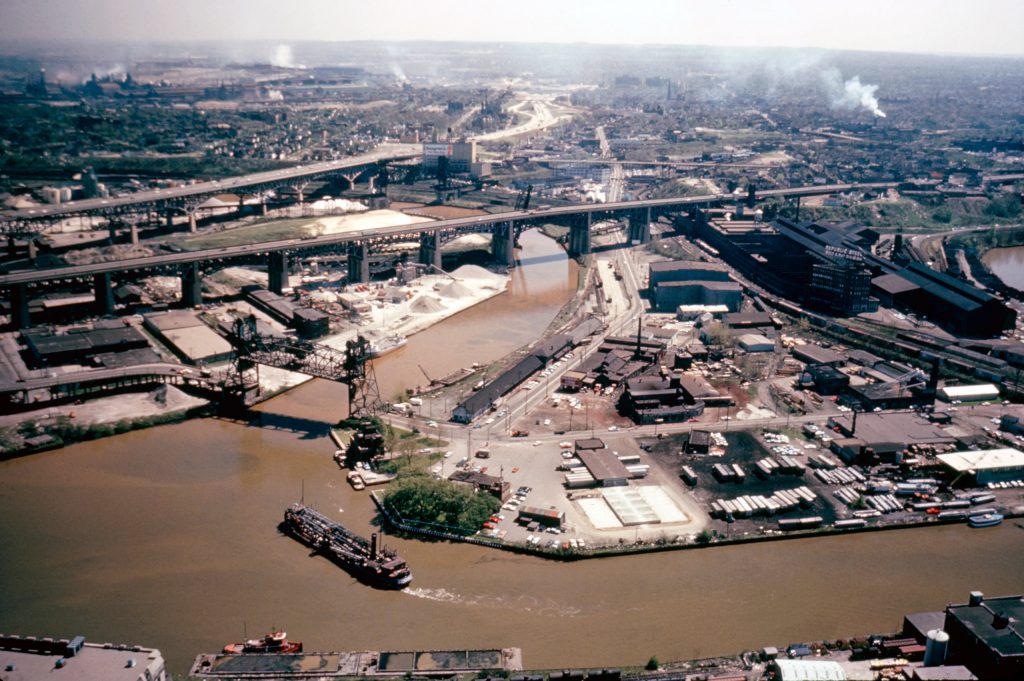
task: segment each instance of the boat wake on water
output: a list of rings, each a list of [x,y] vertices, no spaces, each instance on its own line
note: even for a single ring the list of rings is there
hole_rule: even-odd
[[[580,608],[561,604],[549,599],[542,599],[527,595],[508,597],[493,595],[468,595],[456,593],[443,588],[435,589],[416,587],[406,589],[401,593],[421,599],[444,603],[483,607],[499,610],[512,610],[520,612],[527,612],[549,617],[579,617],[584,613]]]

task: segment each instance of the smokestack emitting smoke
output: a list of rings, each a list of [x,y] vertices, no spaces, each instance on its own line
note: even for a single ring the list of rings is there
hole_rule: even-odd
[[[295,68],[293,54],[289,45],[282,44],[277,46],[271,60],[271,64],[276,67],[289,68]]]
[[[863,108],[871,112],[877,117],[883,118],[887,115],[880,109],[875,93],[878,89],[877,85],[864,84],[860,82],[859,76],[855,76],[843,82],[840,72],[833,68],[823,72],[822,77],[825,82],[833,107],[847,109]]]

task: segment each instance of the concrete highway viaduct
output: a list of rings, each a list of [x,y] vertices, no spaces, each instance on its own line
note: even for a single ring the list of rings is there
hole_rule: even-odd
[[[713,205],[736,202],[737,196],[721,194],[595,204],[573,205],[376,228],[356,232],[268,242],[42,270],[23,271],[0,275],[0,288],[8,298],[13,328],[30,327],[29,300],[36,291],[57,285],[91,285],[98,315],[114,312],[114,287],[144,277],[167,273],[181,278],[183,306],[201,305],[201,275],[232,265],[258,264],[267,266],[269,289],[279,294],[286,285],[293,258],[340,252],[347,257],[349,282],[369,282],[371,258],[376,254],[417,243],[419,263],[440,267],[442,244],[468,233],[491,233],[491,252],[496,261],[511,268],[515,265],[514,247],[519,234],[526,229],[547,223],[568,226],[567,250],[573,258],[591,253],[591,225],[604,219],[626,220],[632,243],[644,243],[650,239],[650,223],[659,216],[683,213]],[[855,190],[878,190],[893,187],[895,183],[873,183],[800,187],[759,191],[754,199],[830,194]]]

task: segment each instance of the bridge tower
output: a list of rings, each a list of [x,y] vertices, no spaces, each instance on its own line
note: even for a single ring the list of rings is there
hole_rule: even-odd
[[[575,258],[591,253],[591,241],[590,237],[591,215],[588,211],[587,213],[575,215],[571,217],[568,247],[568,255]]]
[[[369,261],[369,248],[368,243],[364,241],[349,243],[347,252],[348,266],[348,283],[368,283],[370,280]]]
[[[380,403],[379,391],[372,362],[370,358],[370,344],[364,337],[360,336],[356,339],[347,341],[345,357],[342,365],[346,373],[345,381],[348,387],[349,417],[370,416]]]
[[[492,255],[496,261],[510,268],[515,267],[514,240],[514,223],[510,221],[496,224],[492,236]]]

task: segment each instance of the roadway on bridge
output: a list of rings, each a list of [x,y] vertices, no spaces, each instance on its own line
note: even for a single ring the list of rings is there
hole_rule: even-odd
[[[326,174],[364,166],[382,161],[400,161],[416,158],[421,155],[420,145],[402,144],[384,144],[371,152],[342,159],[296,166],[289,168],[191,184],[186,186],[143,191],[120,197],[88,199],[0,213],[0,219],[12,221],[56,219],[84,213],[112,211],[139,204],[158,203],[173,205],[188,198],[221,193],[228,193],[254,186],[281,183],[293,180],[307,180]]]
[[[464,217],[410,225],[394,225],[341,234],[324,235],[311,239],[291,239],[220,248],[58,268],[21,272],[0,276],[0,288],[15,285],[74,279],[122,271],[152,270],[199,262],[223,260],[283,251],[297,251],[369,240],[440,232],[453,229],[482,228],[505,222],[526,221],[541,224],[549,220],[590,214],[621,213],[648,208],[666,210],[733,200],[737,198],[726,194],[716,194],[594,204],[590,203],[503,213],[486,216]],[[758,191],[757,198],[826,194],[854,190],[893,188],[896,183],[868,183],[862,184],[823,185]]]

